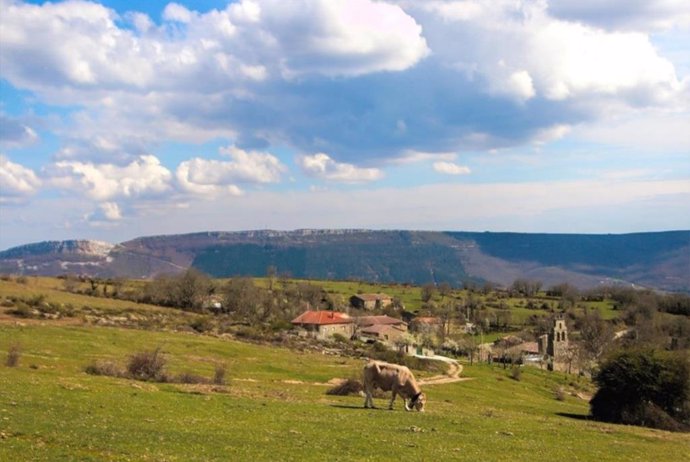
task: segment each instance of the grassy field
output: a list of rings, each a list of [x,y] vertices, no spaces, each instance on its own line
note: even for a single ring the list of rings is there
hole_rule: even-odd
[[[329,379],[358,376],[362,360],[289,350],[191,334],[101,327],[64,326],[42,321],[4,322],[0,328],[0,461],[104,460],[109,461],[281,460],[408,461],[433,460],[582,461],[677,461],[690,459],[690,436],[634,427],[611,425],[585,420],[589,404],[569,392],[588,392],[588,384],[573,382],[574,378],[524,367],[520,381],[512,380],[508,370],[486,365],[465,366],[464,375],[472,380],[426,387],[429,400],[427,413],[405,413],[400,402],[395,411],[362,409],[363,398],[326,396]],[[124,363],[128,354],[160,346],[172,373],[190,372],[211,378],[218,363],[227,366],[227,386],[159,384],[85,374],[84,367],[100,358]],[[22,352],[18,367],[4,367],[5,354],[12,345],[20,345]],[[554,389],[563,385],[567,391],[564,402],[554,399]]]

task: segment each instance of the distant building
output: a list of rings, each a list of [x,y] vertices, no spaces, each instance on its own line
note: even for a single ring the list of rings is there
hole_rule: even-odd
[[[570,350],[567,326],[563,314],[558,314],[554,319],[552,330],[547,334],[540,336],[538,344],[539,350],[539,354],[548,359],[550,369],[563,371],[567,369],[568,358]]]
[[[408,325],[405,321],[385,315],[380,315],[376,316],[361,316],[356,318],[356,324],[361,328],[367,327],[375,325],[389,325],[394,326],[402,330],[407,331]]]
[[[430,332],[438,330],[442,324],[441,319],[437,317],[419,316],[413,319],[410,323],[410,330],[417,332]]]
[[[291,321],[293,325],[301,329],[304,334],[313,336],[320,339],[326,339],[336,334],[340,334],[349,339],[354,334],[355,324],[353,319],[345,313],[319,310],[321,311],[307,311]]]
[[[356,318],[356,322],[357,328],[356,333],[362,340],[369,341],[380,341],[386,343],[394,344],[400,338],[407,333],[408,329],[407,323],[399,319],[384,315],[379,316],[363,316]]]
[[[350,303],[353,307],[367,310],[382,309],[387,307],[392,304],[393,300],[391,296],[381,293],[374,294],[357,294],[350,297]]]

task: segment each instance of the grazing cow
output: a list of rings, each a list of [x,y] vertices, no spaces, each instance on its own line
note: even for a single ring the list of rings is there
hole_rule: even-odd
[[[363,373],[364,383],[365,399],[364,408],[374,408],[372,394],[375,388],[379,388],[384,391],[392,391],[392,397],[389,405],[389,409],[393,409],[393,404],[398,393],[403,399],[410,400],[405,402],[405,409],[410,412],[413,408],[423,413],[426,400],[412,373],[407,367],[399,365],[378,361],[370,360],[364,367]]]

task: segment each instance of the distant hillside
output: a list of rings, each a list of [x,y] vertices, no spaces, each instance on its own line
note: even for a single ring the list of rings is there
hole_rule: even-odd
[[[120,276],[142,278],[168,272],[178,272],[192,266],[216,277],[240,275],[263,276],[269,266],[294,277],[320,279],[358,279],[382,282],[437,283],[446,282],[456,285],[466,281],[490,281],[507,286],[518,278],[537,279],[548,285],[565,282],[584,288],[606,283],[632,284],[666,290],[690,291],[690,231],[605,235],[446,232],[342,230],[299,230],[289,231],[212,232],[139,238],[116,245],[86,241],[45,242],[18,247],[0,252],[0,273],[55,275],[75,273],[106,277]]]

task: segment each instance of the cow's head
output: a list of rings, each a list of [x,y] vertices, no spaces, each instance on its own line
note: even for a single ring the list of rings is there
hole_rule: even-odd
[[[426,401],[426,397],[424,393],[420,392],[410,398],[409,403],[407,401],[405,404],[405,408],[407,411],[411,411],[414,409],[423,413]]]

